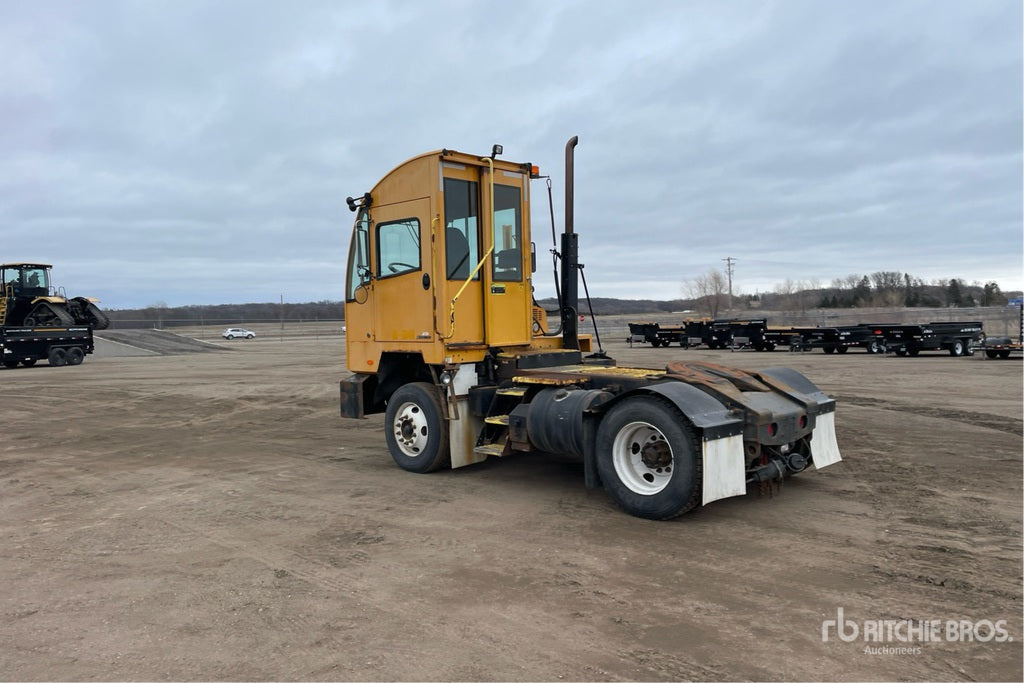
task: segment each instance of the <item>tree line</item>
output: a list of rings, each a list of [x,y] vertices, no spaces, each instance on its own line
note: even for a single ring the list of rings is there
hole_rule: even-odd
[[[196,305],[174,307],[158,304],[143,308],[110,310],[104,311],[116,327],[123,329],[127,328],[205,325],[242,325],[248,322],[258,322],[341,321],[344,317],[343,303],[336,301],[321,301],[308,303],[263,303]]]
[[[691,298],[688,303],[710,317],[718,317],[726,310],[759,308],[767,310],[804,311],[814,308],[832,309],[878,307],[887,308],[903,307],[942,308],[947,307],[1006,306],[1011,295],[1019,296],[1018,292],[1004,293],[996,281],[968,283],[960,278],[939,279],[927,282],[908,273],[897,271],[879,271],[869,274],[854,274],[832,280],[831,286],[824,286],[817,280],[804,281],[788,279],[777,285],[772,292],[749,294],[734,292],[730,303],[727,281],[721,271],[711,270],[684,283],[684,289]]]

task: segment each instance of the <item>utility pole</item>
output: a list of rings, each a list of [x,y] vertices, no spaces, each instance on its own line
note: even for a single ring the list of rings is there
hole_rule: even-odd
[[[733,290],[732,286],[734,262],[737,260],[733,257],[727,257],[722,260],[727,262],[727,278],[728,284],[729,306],[729,310],[731,311],[733,307]]]

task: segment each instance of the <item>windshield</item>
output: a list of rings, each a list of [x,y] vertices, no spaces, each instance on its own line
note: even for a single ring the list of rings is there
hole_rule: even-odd
[[[3,285],[12,287],[16,293],[38,295],[47,294],[49,290],[48,269],[43,267],[24,266],[26,267],[6,267],[2,269],[2,279]]]

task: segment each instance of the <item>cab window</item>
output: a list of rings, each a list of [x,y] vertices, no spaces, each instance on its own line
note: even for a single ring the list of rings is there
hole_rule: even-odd
[[[493,280],[498,281],[523,281],[522,269],[523,257],[521,242],[521,211],[520,188],[511,186],[494,185],[494,259]]]
[[[477,264],[479,257],[477,229],[478,221],[477,183],[453,178],[444,178],[444,191],[446,271],[447,280],[466,280]],[[474,279],[480,278],[478,273]]]
[[[420,224],[418,219],[409,218],[377,225],[377,234],[378,274],[382,279],[421,269],[420,244]]]

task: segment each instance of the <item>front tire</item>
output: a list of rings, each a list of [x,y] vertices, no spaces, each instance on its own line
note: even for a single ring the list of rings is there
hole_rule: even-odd
[[[597,467],[604,487],[615,502],[627,513],[643,518],[661,520],[675,517],[700,505],[702,490],[702,473],[698,442],[691,426],[682,413],[673,406],[653,397],[638,396],[626,399],[610,410],[599,425],[596,440]]]
[[[385,435],[389,450],[396,464],[407,471],[422,473],[431,472],[450,464],[450,448],[447,423],[443,418],[439,391],[433,384],[418,382],[404,385],[397,390],[388,401],[385,416]]]

